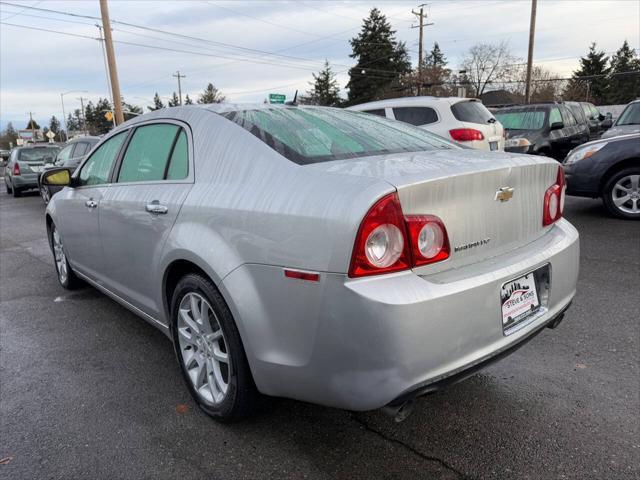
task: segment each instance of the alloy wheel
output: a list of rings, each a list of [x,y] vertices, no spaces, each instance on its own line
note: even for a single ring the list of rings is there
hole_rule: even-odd
[[[611,197],[614,205],[621,211],[630,214],[640,214],[640,175],[636,174],[621,177],[614,185],[611,191]]]
[[[60,281],[63,285],[67,282],[68,278],[68,269],[66,257],[63,246],[61,238],[56,228],[54,226],[52,235],[53,239],[54,258],[56,263],[56,267]]]
[[[208,301],[200,293],[190,292],[183,297],[179,306],[177,324],[177,333],[182,360],[184,368],[195,391],[204,402],[213,405],[219,405],[225,398],[228,391],[232,370],[227,343],[217,317]]]

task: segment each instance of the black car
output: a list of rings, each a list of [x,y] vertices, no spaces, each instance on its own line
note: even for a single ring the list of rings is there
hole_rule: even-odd
[[[611,120],[611,116],[608,117],[602,114],[592,103],[586,102],[579,102],[582,107],[588,122],[590,131],[590,139],[593,140],[599,138],[606,129],[611,127],[612,122]]]
[[[85,136],[72,139],[66,145],[57,155],[53,165],[45,168],[43,173],[51,168],[64,167],[74,169],[78,166],[91,150],[99,141],[101,137],[93,136]],[[38,187],[42,198],[45,204],[48,204],[50,197],[62,188],[60,187],[46,186],[41,183],[42,173],[38,178]]]
[[[495,116],[505,129],[507,139],[505,145],[505,151],[510,152],[543,155],[562,160],[570,150],[588,141],[588,133],[583,126],[579,125],[573,113],[564,105],[556,103],[541,103],[503,108],[496,111]]]
[[[582,105],[580,102],[574,102],[571,101],[562,103],[572,112],[578,123],[581,127],[584,133],[587,137],[589,141],[594,140],[598,138],[596,135],[592,135],[591,131],[589,118],[586,115]]]
[[[605,206],[612,215],[622,218],[633,219],[640,219],[640,134],[631,134],[589,142],[571,151],[564,162],[564,166],[568,195],[596,198],[601,197]]]

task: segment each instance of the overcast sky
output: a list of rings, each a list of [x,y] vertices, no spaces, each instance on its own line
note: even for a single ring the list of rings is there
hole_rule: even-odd
[[[184,75],[183,92],[194,98],[211,81],[233,102],[262,101],[269,92],[286,94],[291,99],[296,89],[307,90],[312,72],[320,69],[326,57],[333,66],[343,89],[349,79],[346,72],[351,64],[349,39],[356,35],[370,8],[377,6],[388,18],[400,39],[407,43],[413,64],[417,63],[418,30],[410,28],[415,19],[411,12],[419,2],[391,1],[190,1],[184,0],[156,1],[110,0],[110,19],[135,25],[115,23],[113,33],[122,93],[126,101],[142,106],[149,105],[156,91],[166,101],[177,88],[177,81],[171,75],[178,70]],[[67,113],[79,106],[79,96],[92,100],[109,96],[102,51],[95,20],[24,8],[33,7],[92,17],[100,17],[99,0],[50,1],[12,1],[18,7],[0,3],[0,97],[0,128],[11,120],[17,128],[25,128],[29,110],[42,126],[53,115],[62,116],[60,93],[84,89],[86,93],[69,93],[64,98]],[[595,41],[601,49],[613,54],[626,38],[636,50],[640,44],[640,0],[539,0],[534,62],[566,77],[576,68],[578,58],[586,53],[589,43]],[[507,40],[515,56],[526,58],[530,5],[530,0],[431,0],[427,9],[432,26],[425,29],[425,50],[429,51],[434,41],[438,41],[452,69],[456,69],[466,50],[475,43]],[[15,24],[83,36],[79,37],[52,32],[20,28]],[[142,26],[196,38],[186,38],[136,27]]]

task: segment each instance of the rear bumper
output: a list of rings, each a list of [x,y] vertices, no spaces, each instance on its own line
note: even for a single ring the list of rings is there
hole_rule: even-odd
[[[534,242],[506,254],[464,267],[421,277],[410,271],[376,277],[350,279],[344,274],[321,274],[320,282],[307,282],[283,277],[282,268],[262,265],[243,265],[225,278],[222,287],[239,327],[256,384],[263,393],[353,410],[371,410],[396,402],[408,395],[423,393],[425,387],[445,384],[444,379],[456,377],[521,344],[564,311],[574,296],[578,273],[579,251],[578,232],[565,220],[561,220]],[[507,336],[503,335],[499,294],[502,284],[547,264],[551,273],[550,286],[544,309],[528,324]]]
[[[18,176],[12,176],[12,180],[13,186],[21,189],[36,188],[38,187],[38,173],[25,173],[27,174],[22,174]]]

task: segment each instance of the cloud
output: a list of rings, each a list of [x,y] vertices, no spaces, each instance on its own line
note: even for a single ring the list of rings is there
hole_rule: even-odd
[[[167,99],[178,86],[171,74],[178,70],[185,74],[182,90],[194,98],[211,81],[233,101],[262,101],[268,92],[274,90],[292,96],[296,89],[306,90],[312,74],[327,57],[339,73],[351,66],[349,39],[356,35],[374,2],[358,1],[258,1],[179,1],[112,1],[110,5],[111,19],[206,39],[210,42],[153,32],[115,23],[113,32],[122,92],[127,101],[141,105],[150,103],[155,91]],[[0,25],[0,127],[10,120],[23,122],[27,111],[35,111],[39,123],[46,122],[52,114],[61,116],[60,93],[69,90],[88,90],[86,97],[93,100],[107,96],[108,92],[101,46],[94,40]],[[604,51],[615,51],[625,38],[638,49],[640,3],[624,1],[562,1],[541,0],[538,4],[535,58],[558,74],[567,75],[577,66],[577,58],[586,53],[589,43],[595,40]],[[508,40],[515,55],[525,59],[528,39],[529,7],[527,1],[433,1],[428,8],[430,25],[425,30],[425,51],[437,40],[454,70],[467,49],[475,43]],[[28,10],[12,18],[7,18],[24,8],[1,5],[0,17],[12,23],[96,38],[98,33],[94,20]],[[415,65],[417,61],[417,29],[410,29],[416,2],[380,1],[377,5],[389,18],[400,40],[405,41]],[[100,17],[98,2],[56,1],[41,2],[38,7]],[[342,89],[347,84],[348,76],[343,73],[338,76]],[[75,95],[70,95],[68,110],[76,106]],[[246,49],[232,48],[223,44],[240,46]],[[167,48],[191,53],[161,50]],[[26,7],[33,2],[21,2]]]

